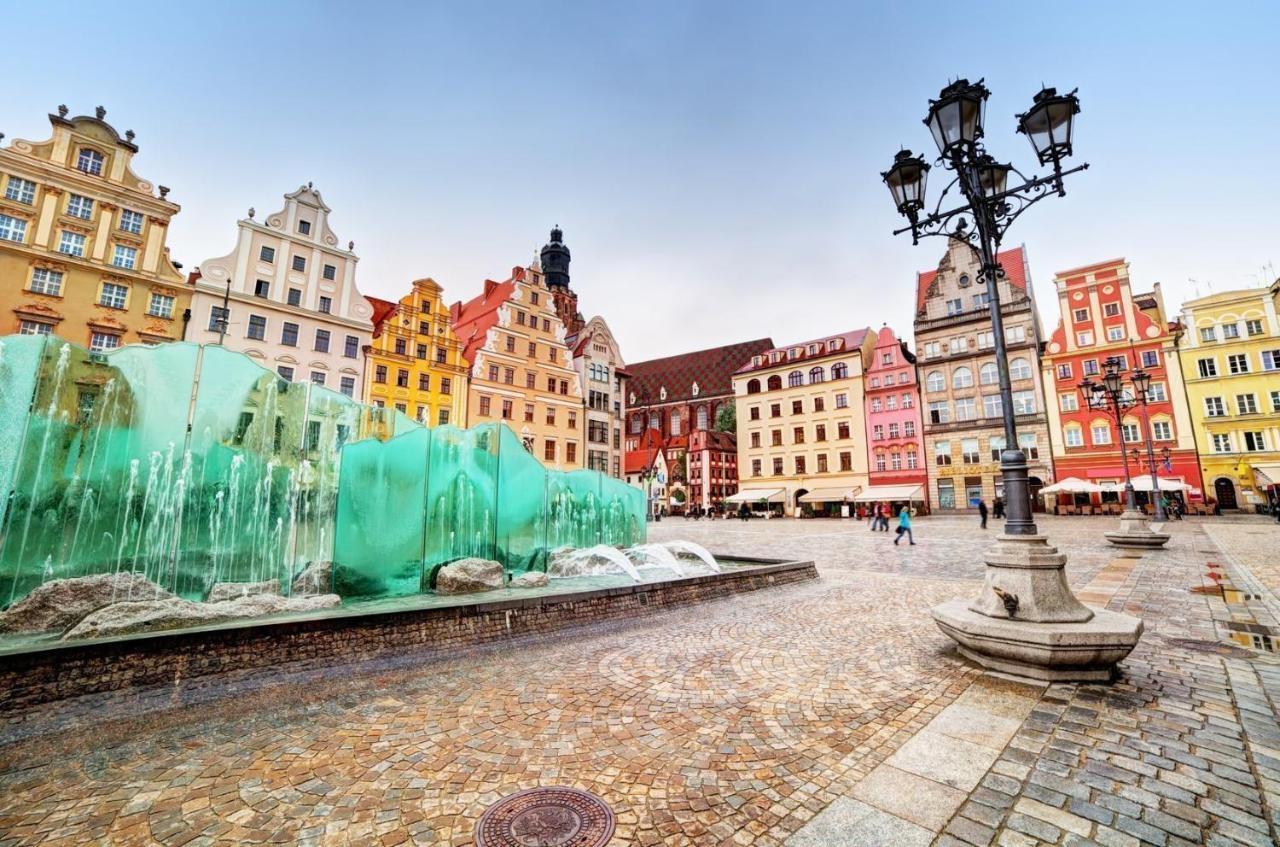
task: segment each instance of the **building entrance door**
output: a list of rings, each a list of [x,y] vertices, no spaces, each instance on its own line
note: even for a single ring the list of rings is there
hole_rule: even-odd
[[[1220,509],[1227,509],[1234,510],[1238,508],[1235,489],[1231,479],[1220,478],[1215,480],[1214,485],[1215,495]]]

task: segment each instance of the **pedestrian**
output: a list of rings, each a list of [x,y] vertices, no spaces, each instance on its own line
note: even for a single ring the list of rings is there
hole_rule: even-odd
[[[980,528],[985,530],[987,527],[988,513],[988,508],[984,500],[979,500],[978,507],[980,518]]]
[[[899,522],[894,541],[895,547],[899,542],[905,532],[911,546],[916,546],[913,538],[911,521],[908,506],[904,505],[898,515]]]
[[[872,508],[869,514],[870,519],[869,530],[875,532],[878,528],[880,516],[880,508],[879,504],[873,504]]]
[[[993,502],[993,518],[1002,519],[1005,517],[1004,504],[1001,497],[997,496]]]
[[[1280,523],[1280,495],[1278,495],[1272,502],[1271,512],[1276,519],[1277,523]]]
[[[889,530],[889,522],[893,512],[891,505],[887,502],[882,502],[881,519],[881,530],[887,533]]]

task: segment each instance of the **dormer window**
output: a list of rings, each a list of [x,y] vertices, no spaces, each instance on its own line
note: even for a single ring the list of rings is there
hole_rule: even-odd
[[[838,342],[836,339],[832,339],[827,342],[827,347],[828,351],[834,351],[838,349]]]
[[[79,151],[76,168],[90,175],[101,175],[103,170],[104,162],[104,158],[102,154],[97,151],[90,148],[83,148]]]
[[[761,356],[757,355],[752,357],[752,365],[756,367],[760,366],[763,362],[763,358]]]
[[[298,232],[303,235],[309,235],[311,231],[311,222],[306,220],[299,220],[297,223]]]
[[[816,344],[810,344],[808,350],[809,355],[816,355],[819,351],[819,346]]]

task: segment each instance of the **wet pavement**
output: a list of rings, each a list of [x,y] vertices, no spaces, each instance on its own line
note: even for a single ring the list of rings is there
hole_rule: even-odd
[[[821,580],[718,600],[641,620],[585,627],[424,663],[405,660],[333,670],[189,707],[132,716],[117,709],[79,716],[72,731],[55,730],[0,747],[0,844],[470,844],[485,808],[516,791],[555,784],[583,789],[605,800],[617,818],[612,844],[1265,845],[1275,843],[1280,805],[1280,655],[1267,650],[1275,620],[1278,525],[1263,520],[1175,522],[1169,548],[1132,557],[1104,543],[1105,518],[1046,519],[1041,526],[1069,555],[1068,579],[1086,602],[1144,617],[1148,632],[1114,684],[1033,686],[988,675],[962,661],[928,616],[931,605],[973,593],[982,574],[981,553],[994,533],[968,518],[923,518],[916,521],[917,547],[897,546],[857,521],[665,521],[653,528],[652,540],[688,538],[717,552],[816,560]]]

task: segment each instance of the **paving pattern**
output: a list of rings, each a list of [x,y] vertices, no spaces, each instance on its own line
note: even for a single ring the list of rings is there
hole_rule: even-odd
[[[1258,588],[1259,566],[1280,542],[1280,527],[1257,520],[1222,544],[1217,527],[1190,520],[1174,525],[1169,549],[1128,559],[1101,540],[1102,519],[1048,519],[1042,527],[1070,554],[1069,579],[1093,603],[1144,616],[1149,632],[1113,686],[1030,686],[985,675],[959,659],[927,615],[933,604],[972,593],[982,573],[980,554],[999,525],[984,532],[968,519],[919,519],[916,547],[898,547],[854,521],[662,522],[650,535],[658,540],[684,537],[717,551],[816,559],[821,581],[725,599],[641,621],[586,627],[551,638],[507,644],[419,667],[341,668],[307,687],[237,693],[216,704],[142,716],[111,715],[73,732],[52,732],[0,748],[0,844],[471,844],[484,809],[516,791],[550,785],[577,787],[601,797],[616,814],[616,845],[1037,844],[1272,845],[1280,822],[1280,662],[1230,636],[1240,626],[1266,627],[1272,598]]]

